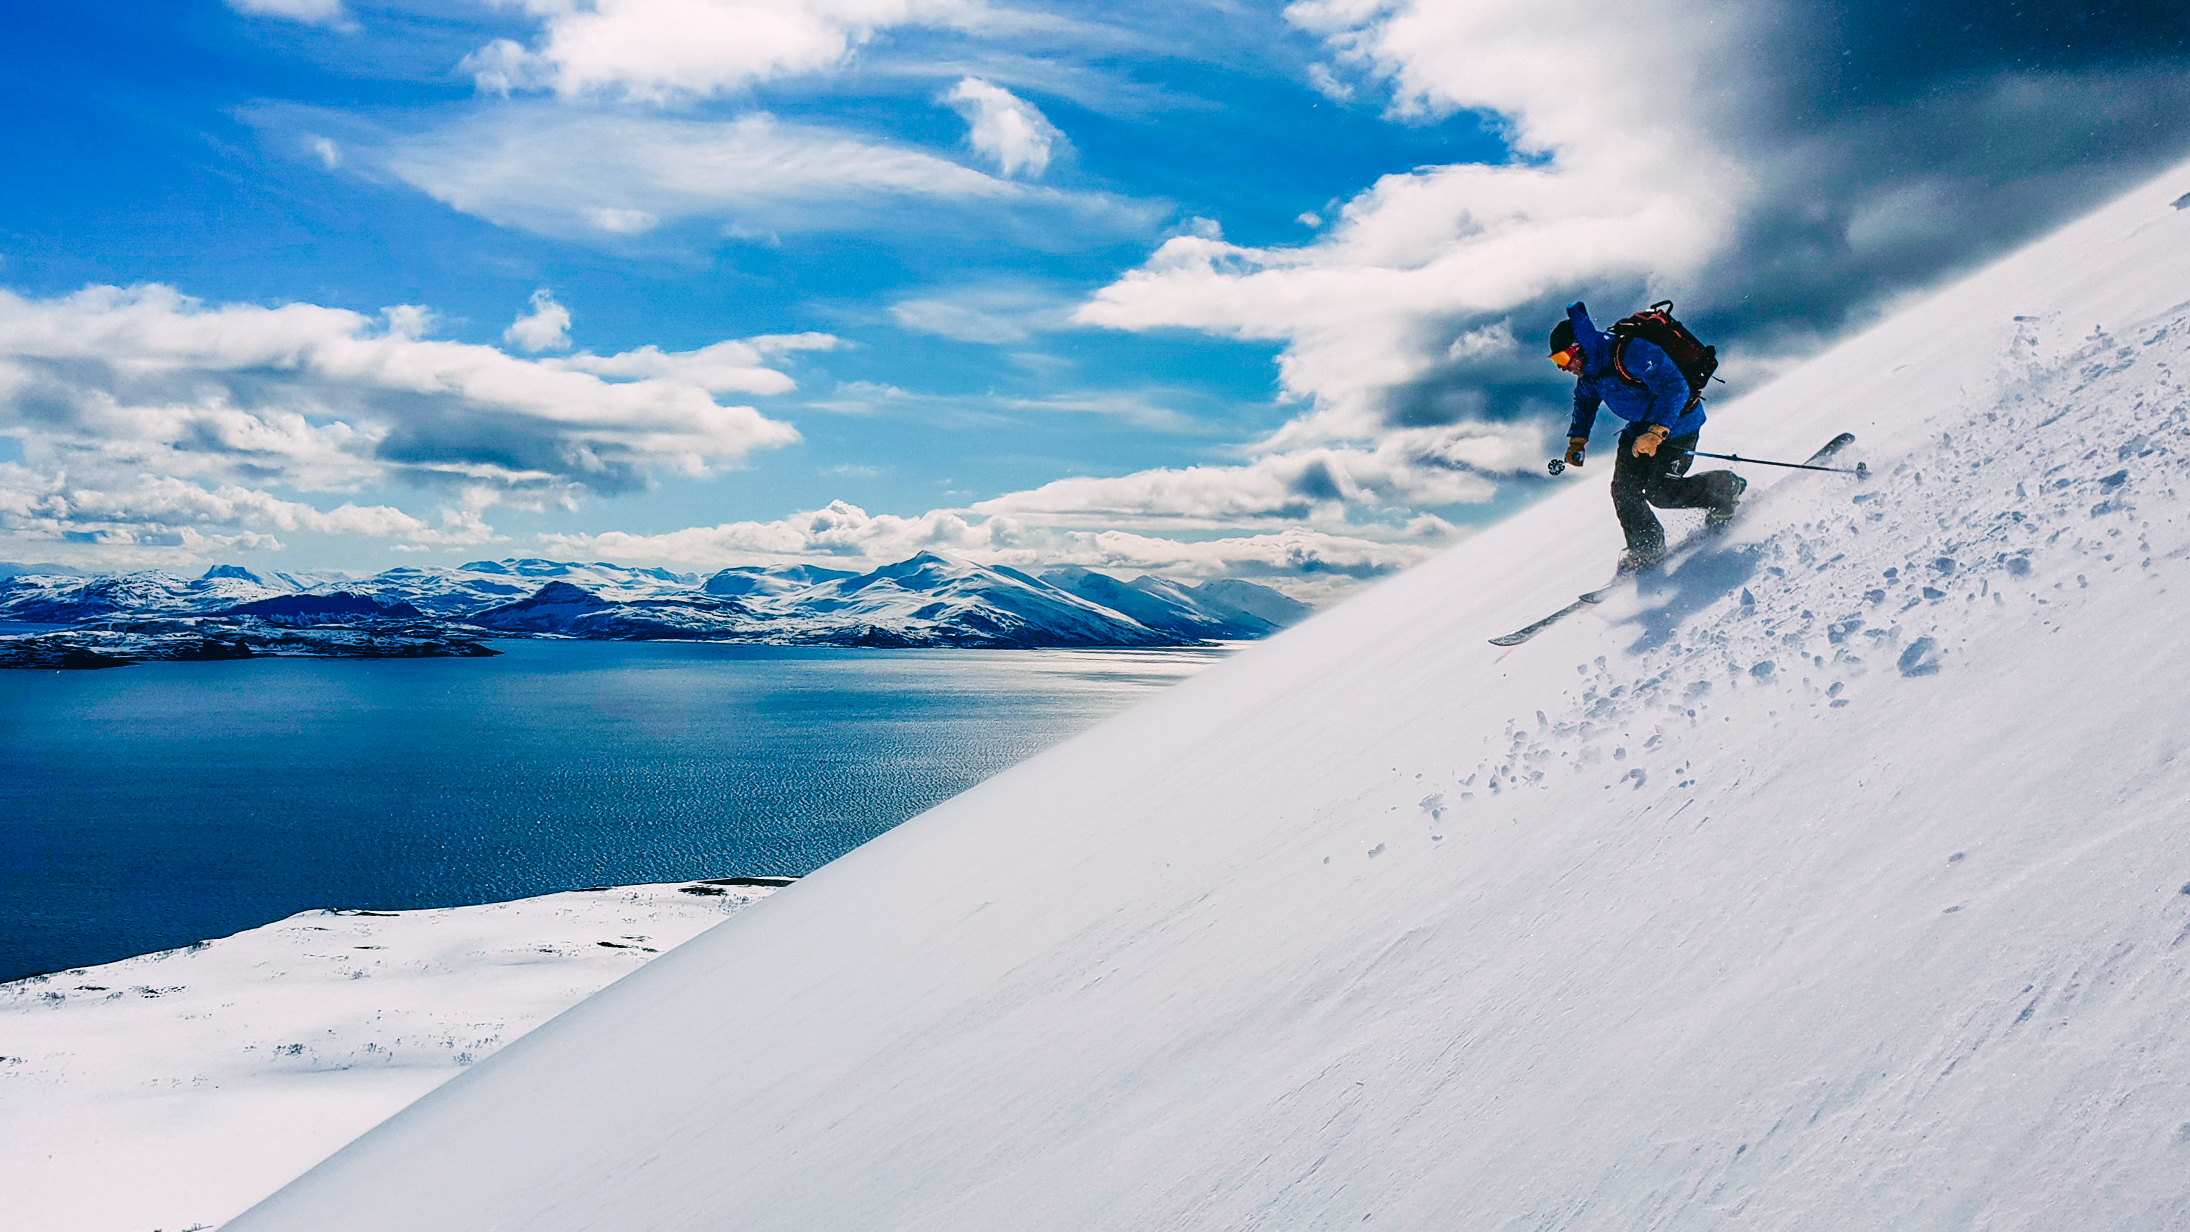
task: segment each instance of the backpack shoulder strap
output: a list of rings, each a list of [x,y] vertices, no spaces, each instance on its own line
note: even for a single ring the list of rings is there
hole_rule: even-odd
[[[1640,388],[1647,388],[1646,383],[1630,373],[1624,362],[1625,351],[1632,335],[1624,333],[1614,335],[1613,366],[1616,374],[1624,383]]]

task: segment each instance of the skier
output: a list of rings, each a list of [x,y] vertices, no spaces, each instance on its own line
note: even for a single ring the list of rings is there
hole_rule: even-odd
[[[1651,568],[1665,553],[1665,532],[1650,506],[1669,509],[1705,508],[1707,529],[1718,529],[1731,520],[1747,481],[1727,469],[1686,476],[1705,418],[1702,401],[1672,359],[1658,346],[1643,338],[1627,338],[1615,361],[1615,339],[1594,326],[1583,303],[1575,302],[1549,335],[1551,360],[1577,379],[1565,463],[1581,467],[1600,403],[1629,423],[1619,437],[1611,487],[1614,508],[1627,543],[1619,567],[1624,573]]]

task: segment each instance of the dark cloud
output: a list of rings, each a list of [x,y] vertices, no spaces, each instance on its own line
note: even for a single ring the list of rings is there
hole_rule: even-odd
[[[1729,356],[1722,396],[1752,386],[1757,369],[1740,360],[1807,352],[1873,318],[1896,298],[1987,264],[2190,157],[2190,4],[2029,2],[1787,5],[1725,73],[1721,143],[1742,158],[1762,189],[1721,252],[1679,293],[1681,317]],[[1387,395],[1383,419],[1392,428],[1542,415],[1547,401],[1562,415],[1571,382],[1540,362],[1540,340],[1572,296],[1587,298],[1602,325],[1676,289],[1612,281],[1548,294],[1508,318],[1525,360],[1488,358],[1447,365]]]

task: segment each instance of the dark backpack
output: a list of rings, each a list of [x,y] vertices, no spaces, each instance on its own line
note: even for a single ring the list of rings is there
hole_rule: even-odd
[[[1712,380],[1719,363],[1715,347],[1705,345],[1685,326],[1672,316],[1673,301],[1657,301],[1647,310],[1630,315],[1614,323],[1609,331],[1615,340],[1613,358],[1615,371],[1624,382],[1642,388],[1645,383],[1630,375],[1624,363],[1624,350],[1629,339],[1640,338],[1656,345],[1668,355],[1686,379],[1692,392],[1687,406],[1693,406],[1700,398],[1707,383]]]

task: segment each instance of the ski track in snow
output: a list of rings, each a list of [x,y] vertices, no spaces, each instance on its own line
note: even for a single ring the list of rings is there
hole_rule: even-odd
[[[1874,702],[1960,726],[1974,719],[1969,649],[1991,668],[2052,638],[2103,638],[2139,618],[2164,632],[2190,588],[2190,524],[2181,490],[2190,406],[2190,313],[2176,312],[2114,337],[2104,330],[2049,348],[2041,322],[2023,320],[1997,383],[1865,480],[1834,475],[1784,481],[1760,494],[1734,532],[1595,611],[1622,651],[1573,665],[1575,683],[1542,709],[1509,718],[1481,755],[1392,769],[1402,783],[1360,803],[1410,820],[1404,838],[1372,825],[1360,840],[1372,860],[1443,847],[1511,853],[1500,833],[1583,812],[1620,836],[1576,845],[1563,859],[1569,874],[1623,860],[1643,874],[1698,861],[1677,849],[1716,825],[1758,848],[1757,826],[1784,820],[1749,806],[1817,742],[1856,739]],[[1930,854],[1936,873],[1920,880],[1938,918],[1990,907],[1978,929],[2074,916],[2074,895],[2017,901],[2028,883],[2130,843],[2162,859],[2144,884],[2083,885],[2089,902],[2149,904],[2142,927],[2112,936],[2054,936],[1973,989],[1931,1039],[1894,1039],[1886,1022],[1856,1075],[1789,1074],[1757,1081],[1787,1101],[1697,1136],[1619,1154],[1594,1187],[1537,1205],[1528,1228],[1826,1227],[1860,1210],[1851,1226],[2190,1228],[2190,1180],[2154,1185],[2153,1169],[2190,1178],[2190,1104],[2181,1069],[2187,1037],[2167,1019],[2190,1006],[2182,965],[2190,930],[2178,795],[2157,816],[2131,799],[2180,753],[2179,715],[2170,712],[2126,767],[2092,756],[2090,789],[2072,803],[2094,824],[2070,849],[2024,856],[2032,865],[2003,882],[1986,881],[1982,816],[1960,848]],[[2019,1122],[2038,1169],[1997,1193],[1956,1179],[2016,1171],[2019,1160],[1969,1148],[1970,1130],[1927,1102],[1967,1063],[1993,1064],[2018,1031],[2058,1038],[2022,1048],[2079,1074],[2047,1074],[2043,1108],[2003,1092],[2000,1115]],[[1681,898],[1601,905],[1608,936],[1647,936],[1665,917],[1707,920],[1728,908]],[[1810,875],[1793,845],[1778,883],[1750,883],[1738,908],[1770,919]],[[1558,657],[1562,641],[1600,642],[1604,635],[1568,627],[1500,655]],[[1817,1143],[1819,1125],[1866,1144],[1853,1168]],[[1804,844],[1835,827],[1835,800],[1822,792]],[[2016,716],[2042,732],[2056,720],[2040,704]],[[2080,739],[2085,698],[2058,733]],[[1761,745],[1762,756],[1723,758],[1732,742]],[[1466,1220],[1468,1206],[1444,1205],[1435,1220]],[[2012,1065],[1977,1081],[2014,1084]],[[1702,925],[1673,929],[1675,949]],[[1820,785],[1854,795],[1863,781]],[[1644,963],[1648,943],[1620,943]],[[1906,923],[1902,943],[1925,947]]]
[[[2175,370],[2184,365],[2190,313],[2140,327],[2127,343],[2100,331],[2049,363],[2036,321],[2021,322],[1998,401],[1867,479],[1838,475],[1784,481],[1753,500],[1742,525],[1772,520],[1795,523],[1746,542],[1738,531],[1695,552],[1598,610],[1635,638],[1616,665],[1602,655],[1574,669],[1583,682],[1561,711],[1510,720],[1505,745],[1454,778],[1451,794],[1461,807],[1485,795],[1548,785],[1560,773],[1614,772],[1606,787],[1646,788],[1655,774],[1674,778],[1676,791],[1695,785],[1661,751],[1678,732],[1735,719],[1723,701],[1730,692],[1762,697],[1793,713],[1859,705],[1863,682],[1882,672],[1917,678],[1949,669],[1975,626],[2029,624],[2058,633],[2094,578],[2139,577],[2158,585],[2157,563],[2190,554],[2183,526],[2165,515],[2157,529],[2136,510],[2147,491],[2172,501],[2181,480],[2190,401]],[[1433,824],[1450,808],[1441,793],[1422,802]],[[1863,457],[1861,440],[1845,457]]]

